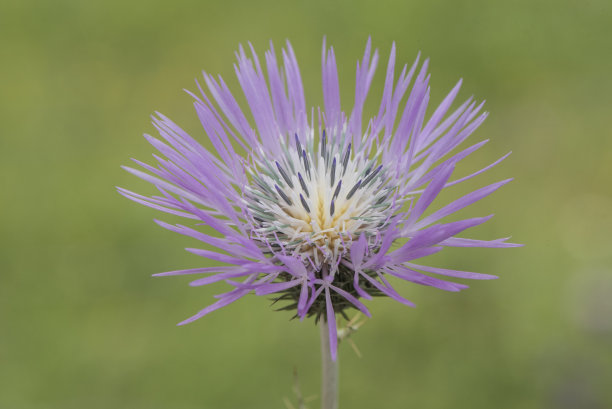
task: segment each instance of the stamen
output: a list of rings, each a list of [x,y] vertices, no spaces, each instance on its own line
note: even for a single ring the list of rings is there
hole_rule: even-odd
[[[285,171],[281,166],[278,161],[275,161],[276,165],[281,175],[286,182],[289,186],[291,188],[295,187]]]
[[[296,149],[298,153],[299,154],[302,150],[301,145],[299,140],[298,135],[299,134],[295,133],[295,139]]]
[[[307,172],[310,181],[311,179],[311,175],[310,166],[307,154],[305,149],[302,150],[302,154],[304,161],[304,166]]]
[[[300,194],[300,199],[303,206],[305,210],[309,213],[310,213],[310,209],[305,200],[302,194]]]
[[[326,156],[326,134],[325,130],[323,130],[321,140],[321,144],[320,151],[321,155],[325,160]]]
[[[336,198],[337,197],[339,193],[341,188],[342,180],[340,180],[334,192],[332,200]]]
[[[289,206],[293,205],[292,204],[292,202],[286,194],[280,189],[278,185],[275,185],[275,187],[278,193]]]
[[[373,180],[380,171],[382,169],[382,165],[380,165],[377,169],[364,180],[363,185],[363,186],[367,186],[369,182]]]
[[[332,200],[330,206],[330,216],[333,216],[335,211],[335,203],[333,199]]]
[[[348,161],[350,157],[351,148],[351,144],[350,142],[345,153],[345,155],[343,161],[343,171],[342,175],[344,176],[345,173],[347,168]]]
[[[389,195],[387,194],[389,193],[385,194],[379,199],[377,201],[375,204],[378,205],[380,204],[387,199]]]
[[[330,187],[332,187],[334,186],[335,178],[336,162],[336,158],[334,157],[331,170],[331,176]]]
[[[362,180],[359,180],[349,192],[347,196],[347,199],[350,199],[359,188],[361,186]]]
[[[311,197],[309,196],[309,192],[303,179],[301,174],[298,171],[298,178],[301,186],[303,190],[306,194],[307,197]]]

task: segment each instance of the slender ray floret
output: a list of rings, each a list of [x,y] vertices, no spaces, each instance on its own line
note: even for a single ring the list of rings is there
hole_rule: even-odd
[[[393,277],[449,291],[458,291],[468,286],[444,280],[440,276],[468,279],[490,279],[496,276],[425,266],[416,260],[449,247],[514,247],[504,239],[487,241],[457,237],[461,232],[487,221],[491,216],[449,222],[442,219],[492,193],[511,179],[498,182],[472,192],[442,207],[432,204],[442,190],[477,176],[505,159],[506,155],[479,171],[450,181],[456,164],[484,145],[486,141],[459,148],[488,115],[471,98],[451,110],[461,84],[461,80],[430,114],[428,60],[419,66],[419,57],[411,67],[404,66],[395,80],[395,44],[391,49],[380,106],[377,113],[364,119],[363,108],[379,58],[368,40],[362,61],[357,64],[355,98],[349,116],[342,111],[334,51],[323,45],[322,66],[324,108],[307,108],[298,64],[290,43],[282,52],[283,68],[279,68],[273,46],[265,55],[266,74],[252,46],[252,58],[240,47],[236,72],[254,122],[250,122],[223,79],[203,74],[207,92],[198,84],[198,94],[192,93],[195,108],[214,153],[207,149],[166,117],[158,113],[152,120],[164,142],[146,134],[146,138],[163,156],[155,156],[157,167],[136,161],[146,172],[130,168],[125,169],[156,186],[161,195],[148,197],[119,188],[121,194],[139,203],[192,221],[192,227],[156,222],[167,229],[199,239],[207,248],[186,250],[224,265],[168,272],[155,275],[205,275],[191,283],[192,287],[223,281],[232,289],[217,296],[217,301],[180,324],[191,322],[252,292],[279,300],[282,310],[293,310],[300,319],[311,316],[328,324],[332,357],[336,357],[336,316],[353,307],[370,316],[363,301],[375,296],[387,296],[407,305],[414,305],[395,291],[387,277]],[[206,234],[199,226],[209,226]]]

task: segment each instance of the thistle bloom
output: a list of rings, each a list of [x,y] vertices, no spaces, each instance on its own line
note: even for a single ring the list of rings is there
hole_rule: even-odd
[[[169,119],[158,113],[152,121],[165,142],[145,134],[146,139],[164,156],[155,156],[157,167],[136,161],[146,172],[126,167],[128,171],[153,184],[162,194],[148,197],[119,188],[120,193],[138,203],[195,221],[191,227],[157,222],[162,227],[203,241],[209,249],[189,248],[191,252],[224,265],[168,272],[155,275],[206,274],[189,285],[198,286],[225,280],[232,290],[216,296],[217,301],[179,324],[189,323],[252,292],[289,302],[284,309],[295,309],[298,318],[314,316],[327,322],[333,359],[337,350],[336,314],[353,307],[370,316],[362,301],[381,294],[410,306],[414,304],[397,293],[388,280],[389,276],[449,291],[458,291],[468,286],[429,275],[467,279],[492,279],[496,276],[424,266],[416,260],[449,247],[515,247],[504,239],[487,241],[455,237],[463,231],[487,221],[491,216],[446,222],[442,219],[492,193],[511,179],[500,181],[472,192],[432,212],[426,212],[441,190],[476,176],[502,161],[507,155],[475,173],[450,181],[455,165],[488,141],[457,149],[488,116],[472,98],[451,111],[461,80],[430,115],[426,113],[429,101],[428,60],[404,68],[395,80],[395,44],[391,49],[380,106],[376,114],[364,119],[363,108],[379,58],[368,40],[363,58],[357,65],[354,104],[349,115],[341,110],[339,84],[333,48],[323,45],[322,70],[324,109],[307,108],[297,60],[289,42],[282,52],[283,66],[279,68],[273,46],[265,55],[266,76],[254,49],[250,58],[241,46],[237,55],[236,73],[254,122],[250,122],[223,80],[204,73],[207,92],[198,84],[199,92],[192,94],[196,111],[215,152],[209,151]],[[210,235],[198,230],[197,225],[207,225],[217,233]]]

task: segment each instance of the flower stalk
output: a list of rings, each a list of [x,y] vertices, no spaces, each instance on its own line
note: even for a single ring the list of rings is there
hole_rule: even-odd
[[[338,409],[338,378],[339,374],[338,357],[334,361],[332,358],[332,353],[330,345],[330,335],[327,323],[322,321],[319,326],[320,328],[322,362],[322,375],[321,398],[321,409]]]

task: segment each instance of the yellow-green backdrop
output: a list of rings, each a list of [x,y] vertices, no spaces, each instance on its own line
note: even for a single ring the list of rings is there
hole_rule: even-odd
[[[431,1],[294,0],[258,1],[2,0],[0,12],[0,408],[13,409],[177,409],[284,408],[283,397],[295,402],[292,373],[296,368],[304,395],[318,394],[319,366],[318,332],[311,322],[289,321],[289,313],[273,312],[265,298],[251,296],[184,328],[174,325],[209,303],[226,287],[190,288],[185,278],[150,278],[155,272],[206,265],[207,261],[186,253],[183,248],[199,244],[158,228],[151,219],[164,216],[119,197],[115,185],[150,193],[153,189],[119,169],[133,157],[147,160],[153,150],[140,135],[154,132],[148,116],[158,109],[208,144],[184,88],[193,90],[201,69],[223,75],[239,94],[233,72],[234,52],[240,43],[252,42],[261,53],[272,39],[278,48],[289,38],[298,54],[309,105],[321,104],[320,53],[324,35],[337,51],[344,109],[351,108],[355,65],[370,34],[384,61],[394,40],[397,44],[399,61],[412,62],[418,51],[431,58],[432,101],[437,103],[459,78],[465,78],[461,97],[485,98],[491,115],[472,138],[492,141],[466,162],[461,173],[486,164],[512,149],[513,154],[501,165],[441,199],[456,197],[466,190],[512,176],[517,180],[462,214],[474,216],[496,213],[496,217],[473,235],[491,239],[510,235],[525,248],[506,250],[450,250],[431,262],[500,275],[500,280],[473,283],[470,290],[451,294],[414,285],[401,285],[401,292],[418,304],[415,310],[381,298],[370,303],[374,317],[353,337],[363,356],[359,359],[348,345],[341,345],[341,408],[515,409],[612,407],[612,182],[612,2],[607,0]],[[381,67],[370,97],[381,96]]]

